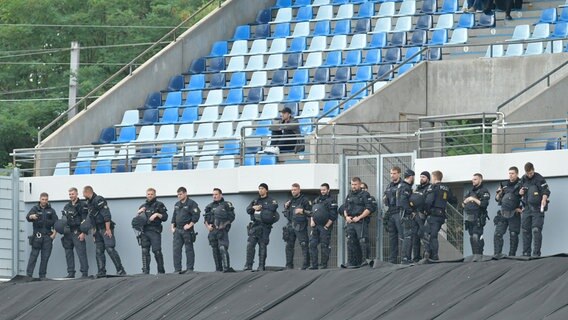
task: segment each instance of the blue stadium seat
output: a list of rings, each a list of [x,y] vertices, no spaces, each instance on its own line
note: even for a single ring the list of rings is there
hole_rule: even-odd
[[[176,170],[190,170],[194,169],[194,164],[193,157],[191,156],[182,156],[178,161],[176,166]]]
[[[434,16],[426,14],[428,15],[420,15],[418,19],[415,26],[415,29],[427,30],[432,28],[433,24],[433,17]]]
[[[226,41],[216,41],[212,46],[209,56],[211,57],[215,57],[222,56],[228,53],[228,42]]]
[[[173,124],[178,122],[179,115],[179,111],[178,108],[169,108],[164,110],[162,117],[160,120],[161,125],[162,124]]]
[[[126,127],[122,127],[119,134],[118,138],[114,141],[111,142],[117,144],[122,143],[126,143],[135,140],[136,136],[136,128],[133,126],[128,126]]]
[[[557,19],[557,9],[555,8],[547,8],[542,11],[539,21],[536,23],[547,23],[552,24],[556,23]]]
[[[343,20],[340,20],[336,22],[333,34],[336,35],[346,35],[351,33],[351,20],[347,19]]]
[[[98,140],[91,143],[94,145],[106,144],[111,143],[116,139],[116,135],[115,128],[113,127],[107,127],[102,129],[100,134]]]
[[[164,158],[160,158],[157,163],[155,169],[155,171],[169,171],[173,170],[173,158],[171,157],[166,157]]]
[[[255,29],[255,38],[260,39],[270,37],[270,25],[268,24],[260,24],[262,25],[257,25]]]
[[[397,47],[398,48],[391,48],[387,49],[386,53],[383,60],[383,63],[389,64],[398,62],[401,58],[401,49]]]
[[[385,64],[380,66],[378,71],[377,74],[377,79],[385,81],[392,80],[393,78],[394,77],[392,72],[391,72],[393,69],[393,65],[391,64]]]
[[[361,19],[357,20],[355,27],[353,32],[356,34],[371,32],[371,20],[368,18],[363,18],[365,19]]]
[[[317,68],[314,74],[313,83],[325,83],[329,82],[330,78],[330,75],[329,68],[321,67],[319,68]]]
[[[302,21],[308,21],[312,19],[313,17],[313,11],[311,6],[304,6],[306,7],[301,7],[298,9],[295,21],[299,22]]]
[[[398,72],[398,76],[400,76],[407,72],[410,69],[414,66],[412,63],[406,63],[399,67]]]
[[[196,74],[192,75],[188,84],[185,90],[200,90],[205,88],[205,75],[203,74]]]
[[[119,173],[130,172],[131,170],[131,160],[129,159],[120,159],[117,164],[115,169],[115,173]]]
[[[351,71],[350,67],[346,66],[345,67],[341,67],[337,68],[334,79],[334,82],[346,82],[350,80],[351,78]]]
[[[196,106],[190,106],[192,107],[188,107],[184,108],[181,118],[179,120],[180,123],[191,123],[195,122],[198,118],[198,114],[199,108]]]
[[[281,86],[287,84],[288,80],[288,71],[286,70],[280,69],[282,70],[277,70],[273,73],[271,81],[271,85],[276,86]]]
[[[346,93],[346,84],[344,83],[337,83],[332,85],[330,92],[328,96],[328,99],[333,100],[340,100],[344,98]]]
[[[349,99],[351,100],[346,101],[344,105],[343,106],[343,112],[345,112],[346,111],[359,102],[359,99]]]
[[[457,13],[459,5],[458,4],[458,0],[444,0],[444,1],[441,8],[439,13]]]
[[[214,73],[219,72],[225,69],[226,65],[225,64],[225,58],[223,57],[215,57],[210,59],[209,60],[209,67],[207,68],[207,72],[211,72]]]
[[[277,161],[276,155],[268,154],[261,154],[260,156],[259,165],[274,165],[278,162]]]
[[[139,121],[138,125],[152,124],[158,121],[159,112],[158,109],[146,109],[144,112],[142,119]]]
[[[256,23],[259,24],[265,24],[269,22],[272,18],[272,16],[271,9],[263,9],[259,11],[256,18]]]
[[[340,109],[335,107],[339,104],[339,100],[330,100],[325,103],[322,111],[320,115],[321,116],[325,115],[327,117],[334,117],[338,115],[339,115]]]
[[[559,18],[558,17],[558,22],[568,22],[568,7],[563,7],[562,11]]]
[[[437,60],[441,60],[442,58],[442,48],[430,48],[427,55],[427,60],[431,60],[432,61]]]
[[[210,81],[208,87],[210,89],[219,89],[226,86],[226,78],[225,73],[216,73],[212,75],[211,74]]]
[[[170,143],[172,144],[165,144],[161,145],[160,150],[155,157],[157,158],[172,157],[177,154],[178,150],[177,149],[177,145],[174,143]]]
[[[250,25],[240,25],[235,28],[235,32],[233,37],[232,40],[235,41],[242,40],[246,40],[250,38]]]
[[[78,175],[91,174],[91,161],[80,161],[82,162],[77,162],[76,165],[74,172],[74,175]]]
[[[353,81],[362,82],[367,81],[371,81],[373,77],[373,71],[372,66],[367,65],[369,66],[359,66],[357,70],[354,78]]]
[[[198,105],[202,104],[203,100],[202,95],[203,94],[201,90],[196,90],[194,91],[189,91],[186,96],[186,100],[184,102],[183,106],[198,106]]]
[[[561,139],[551,139],[547,141],[545,146],[545,150],[557,150],[562,149]]]
[[[98,160],[95,167],[94,173],[97,174],[111,173],[112,171],[112,160]]]
[[[300,124],[300,133],[304,136],[308,135],[312,133],[313,133],[314,129],[315,126],[312,124],[312,119],[308,118],[300,118],[302,119],[298,119],[298,121]]]
[[[445,29],[440,29],[434,31],[430,40],[428,44],[431,45],[443,45],[447,43],[448,37],[448,31]]]
[[[309,81],[309,70],[307,69],[297,69],[294,73],[293,77],[290,83],[290,85],[303,85],[308,83]]]
[[[254,136],[271,136],[270,125],[272,125],[272,120],[260,120],[255,123],[258,127],[255,128],[255,131]]]
[[[311,5],[311,0],[295,0],[294,2],[294,6],[297,7],[302,7],[306,6]]]
[[[318,21],[315,25],[313,33],[313,36],[326,36],[331,34],[331,25],[329,20],[321,20],[323,21]]]
[[[246,73],[244,72],[236,72],[232,73],[231,78],[228,85],[227,84],[226,88],[232,88],[230,89],[237,88],[242,88],[246,83]]]
[[[339,66],[341,63],[341,51],[332,51],[327,53],[327,57],[325,61],[322,66],[328,67],[332,67]]]
[[[277,0],[275,6],[275,8],[282,8],[291,7],[292,5],[292,0]]]
[[[410,59],[412,59],[408,61],[411,63],[418,63],[422,58],[422,54],[416,54],[423,48],[419,47],[412,47],[408,48],[405,54],[404,60]],[[410,57],[415,56],[412,58]]]
[[[303,62],[303,58],[301,53],[292,53],[288,55],[287,64],[287,68],[294,69],[296,69],[301,66]]]
[[[331,4],[336,5],[340,5],[349,3],[349,0],[332,0]]]
[[[364,65],[372,65],[379,64],[382,62],[382,58],[381,49],[372,49],[367,51],[364,61],[361,63]]]
[[[184,80],[185,82],[183,75],[176,75],[171,77],[168,83],[167,89],[165,91],[171,92],[174,91],[180,91],[184,86]]]
[[[559,21],[555,26],[555,28],[553,32],[550,37],[553,38],[564,38],[568,36],[568,22],[564,21]],[[563,12],[568,12],[568,8],[564,8]]]
[[[245,154],[244,157],[243,166],[255,166],[256,164],[256,154]]]
[[[297,85],[299,86],[294,86],[290,88],[288,95],[285,101],[288,102],[292,102],[301,101],[305,96],[305,90],[304,85]]]
[[[457,25],[457,28],[473,28],[475,25],[475,14],[469,13],[463,13],[461,15]]]
[[[250,88],[247,96],[246,103],[249,104],[256,104],[264,100],[264,96],[263,87],[253,87],[255,88]]]
[[[371,1],[370,1],[362,3],[359,7],[359,11],[357,17],[360,18],[370,18],[374,16],[375,14],[375,3]]]
[[[384,32],[379,32],[381,33],[376,33],[372,35],[371,41],[369,45],[369,48],[384,48],[387,44],[387,34]]]
[[[162,100],[162,96],[161,92],[152,92],[147,95],[143,108],[144,109],[150,109],[157,108],[161,106]]]
[[[206,58],[202,57],[194,60],[193,60],[188,70],[188,73],[191,74],[199,74],[204,72],[206,68]]]
[[[421,46],[426,44],[427,40],[427,31],[425,30],[414,30],[409,44],[411,46]]]
[[[242,88],[237,88],[233,89],[230,89],[230,90],[224,103],[226,105],[237,105],[243,103],[244,99],[244,93]]]
[[[436,13],[437,9],[437,1],[435,0],[424,0],[422,4],[422,7],[421,12],[427,14],[429,14]]]
[[[368,89],[365,89],[361,92],[357,94],[357,93],[358,91],[363,89],[367,84],[365,82],[362,82],[358,83],[354,83],[351,88],[349,96],[353,96],[352,98],[358,99],[362,99],[366,97]],[[352,95],[356,94],[355,96]]]
[[[391,37],[391,39],[389,45],[393,47],[400,47],[406,45],[407,39],[407,34],[405,31],[401,31],[399,32],[394,32]]]
[[[348,51],[345,60],[342,65],[345,66],[353,66],[358,65],[361,63],[362,59],[362,51],[360,50],[351,50],[353,51]]]
[[[293,39],[287,52],[293,53],[300,52],[306,50],[306,37],[298,37]]]
[[[237,140],[228,140],[230,141],[225,141],[223,146],[222,153],[224,155],[236,155],[240,153],[240,142]]]
[[[274,29],[274,31],[272,35],[272,38],[285,38],[290,36],[290,23],[286,23],[288,22],[284,23],[281,23],[276,25]]]
[[[182,103],[182,92],[180,91],[176,91],[174,92],[169,92],[166,97],[166,99],[163,106],[161,106],[165,108],[172,107],[176,107],[181,105]]]

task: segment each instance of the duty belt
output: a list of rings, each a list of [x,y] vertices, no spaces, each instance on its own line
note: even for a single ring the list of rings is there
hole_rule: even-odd
[[[46,232],[35,232],[34,234],[37,239],[38,237],[38,239],[43,237],[44,235],[48,235],[48,233]]]
[[[445,214],[445,210],[440,208],[432,208],[431,213],[431,215],[443,216]]]

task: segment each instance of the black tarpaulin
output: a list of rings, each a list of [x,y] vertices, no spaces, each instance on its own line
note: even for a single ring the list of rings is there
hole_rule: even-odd
[[[507,259],[470,263],[441,263],[411,266],[396,266],[389,264],[379,264],[372,268],[303,271],[215,273],[170,274],[157,276],[129,276],[93,280],[39,281],[26,282],[18,279],[0,285],[0,319],[260,319],[521,319],[568,319],[568,259],[564,255],[527,261]]]

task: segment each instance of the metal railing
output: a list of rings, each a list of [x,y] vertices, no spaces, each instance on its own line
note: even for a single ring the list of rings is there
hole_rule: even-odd
[[[150,53],[154,52],[155,48],[177,41],[178,30],[187,28],[186,25],[196,17],[207,9],[213,4],[217,4],[219,8],[224,0],[211,0],[159,39],[108,78],[81,98],[76,104],[64,111],[47,125],[39,130],[37,134],[37,147],[41,146],[42,136],[44,133],[63,121],[71,111],[77,113],[82,110],[86,110],[91,102],[93,102],[98,96],[101,90],[105,89],[107,85],[113,81],[123,79],[125,71],[128,71],[127,75],[132,75],[135,66],[143,64],[149,57],[145,57]],[[172,41],[164,41],[171,37],[172,37]]]

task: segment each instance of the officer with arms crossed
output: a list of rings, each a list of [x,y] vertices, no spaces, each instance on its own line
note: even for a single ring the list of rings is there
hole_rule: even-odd
[[[484,245],[484,241],[482,236],[484,227],[488,218],[487,209],[490,199],[490,194],[488,189],[483,186],[483,176],[479,173],[475,173],[472,178],[472,182],[473,188],[465,195],[463,203],[464,209],[465,226],[470,236],[470,240],[473,256],[473,261],[478,261],[482,258]]]
[[[425,208],[425,197],[426,191],[430,185],[430,173],[427,171],[423,171],[420,175],[420,183],[413,192],[410,197],[410,205],[412,209],[413,220],[415,224],[415,233],[412,241],[413,261],[418,263],[421,259],[421,241],[423,237],[426,219]]]
[[[189,271],[193,271],[194,267],[195,255],[193,243],[195,242],[197,233],[194,230],[194,225],[198,222],[200,215],[200,209],[197,203],[187,196],[187,190],[184,186],[177,189],[177,197],[179,201],[175,204],[174,211],[171,221],[171,230],[173,234],[173,261],[175,273],[176,272],[181,274]],[[182,249],[185,244],[186,262],[186,270],[181,271]]]
[[[365,242],[369,241],[368,219],[366,219],[371,213],[373,209],[372,199],[369,193],[361,189],[361,180],[358,176],[351,179],[351,190],[345,201],[343,215],[346,221],[345,231],[347,239],[348,262],[348,266],[360,266],[363,262],[363,257],[370,255],[362,250],[368,248]]]
[[[397,206],[397,201],[396,197],[399,186],[402,181],[400,177],[401,171],[400,167],[395,166],[390,171],[390,175],[391,181],[383,193],[383,204],[387,209],[383,219],[383,223],[386,230],[389,234],[390,253],[389,260],[390,263],[397,263],[397,261],[399,250],[399,239],[401,239],[403,233],[401,224],[400,207]]]
[[[533,163],[527,162],[524,167],[526,173],[522,178],[522,187],[519,193],[523,197],[524,207],[521,221],[523,236],[523,256],[531,256],[531,243],[534,239],[534,246],[532,255],[537,257],[541,255],[542,236],[542,232],[544,221],[545,212],[547,211],[550,194],[550,191],[547,183],[543,176],[535,172]]]
[[[269,242],[269,236],[272,228],[272,224],[277,222],[279,219],[279,215],[277,211],[278,205],[277,201],[271,198],[268,194],[268,185],[265,183],[261,183],[258,188],[259,196],[249,204],[246,210],[250,216],[251,220],[247,228],[248,230],[248,235],[246,255],[246,262],[243,270],[252,270],[252,266],[254,261],[255,252],[255,248],[258,243],[259,249],[259,260],[258,271],[264,271],[267,254],[267,246]]]
[[[98,270],[97,277],[106,277],[106,263],[105,250],[114,264],[118,275],[127,275],[122,265],[120,257],[118,253],[115,249],[114,224],[107,202],[102,196],[96,194],[91,186],[85,186],[83,190],[83,196],[86,197],[89,216],[95,227],[94,236],[96,251],[96,258]]]
[[[288,225],[283,228],[283,239],[286,243],[285,251],[286,255],[286,267],[289,269],[293,269],[294,248],[297,239],[301,246],[303,257],[302,271],[309,267],[310,259],[308,243],[308,224],[311,214],[311,209],[312,203],[302,194],[299,183],[293,183],[291,189],[291,198],[285,203],[283,213],[288,221]]]
[[[503,242],[503,237],[508,227],[510,238],[510,245],[509,256],[515,256],[518,248],[520,230],[521,226],[521,211],[522,213],[520,190],[522,186],[521,180],[518,176],[518,168],[514,166],[509,168],[508,173],[509,178],[504,185],[501,183],[500,187],[497,191],[495,199],[501,208],[497,213],[494,219],[495,228],[494,237],[494,256],[501,259],[504,255],[502,254]]]
[[[371,210],[370,208],[371,213],[367,216],[365,220],[369,225],[372,215],[376,213],[378,209],[378,204],[376,198],[372,196],[368,186],[365,182],[361,182],[361,190],[368,192],[370,196],[371,206]],[[370,239],[366,239],[368,240],[363,243],[361,243],[362,247],[361,248],[363,255],[362,257],[363,261],[368,260],[370,260],[371,256],[371,246]]]
[[[39,273],[39,279],[46,279],[47,266],[52,250],[52,243],[55,238],[57,233],[53,229],[55,222],[59,219],[55,211],[50,205],[48,201],[49,197],[47,193],[43,192],[40,195],[39,203],[31,208],[26,217],[27,221],[33,223],[33,234],[29,238],[29,242],[32,248],[30,254],[26,272],[27,276],[32,277],[38,257],[41,254]]]
[[[146,201],[139,208],[137,212],[138,217],[140,217],[147,223],[143,224],[142,231],[139,236],[139,243],[142,249],[142,272],[145,274],[149,274],[150,270],[150,260],[151,262],[150,248],[151,248],[157,264],[157,269],[159,274],[165,273],[164,264],[164,259],[162,251],[161,242],[162,223],[168,220],[167,208],[161,201],[156,200],[156,191],[153,187],[146,190]]]
[[[331,250],[330,243],[333,224],[337,218],[337,203],[334,197],[330,193],[330,189],[329,184],[323,183],[320,187],[320,195],[313,201],[312,212],[312,216],[310,219],[310,224],[311,228],[309,245],[310,247],[311,270],[318,269],[318,245],[321,245],[321,266],[322,270],[327,268]]]
[[[209,232],[208,239],[212,248],[216,271],[229,272],[234,272],[230,265],[230,260],[228,251],[229,245],[229,238],[228,233],[230,229],[231,225],[235,218],[234,208],[232,203],[224,199],[221,189],[217,188],[213,188],[213,201],[205,207],[204,221],[205,225]]]
[[[85,202],[80,200],[78,196],[78,192],[77,188],[73,187],[68,190],[69,202],[64,206],[61,219],[56,222],[56,231],[59,224],[64,229],[57,231],[63,235],[61,240],[65,253],[68,274],[66,278],[75,278],[75,262],[73,249],[75,248],[80,264],[80,269],[83,278],[88,277],[88,261],[86,249],[86,242],[85,240],[88,230],[82,230],[81,225],[88,217],[88,210]]]
[[[412,188],[414,181],[414,171],[407,169],[404,174],[404,180],[399,185],[396,196],[397,207],[400,208],[401,223],[403,231],[402,264],[410,264],[412,261],[412,245],[413,237],[416,233],[416,225],[412,211],[410,200],[412,193]]]

